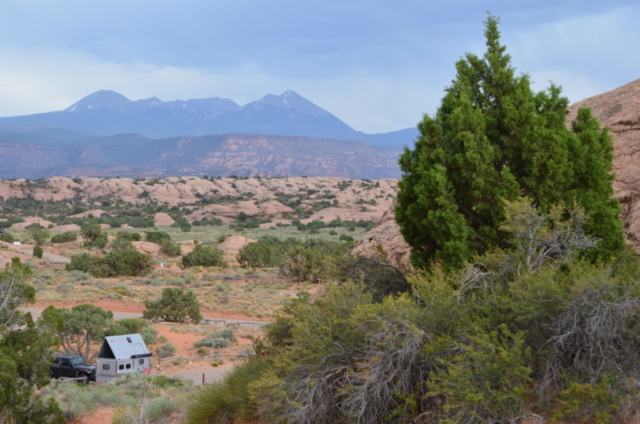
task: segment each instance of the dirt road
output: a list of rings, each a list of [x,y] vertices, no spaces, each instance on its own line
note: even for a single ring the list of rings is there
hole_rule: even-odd
[[[259,322],[238,320],[210,319],[205,317],[204,320],[215,326],[237,327],[244,326],[252,327],[265,325],[265,322]],[[119,320],[131,318],[141,318],[143,314],[132,312],[124,312],[112,311],[114,315],[114,319]],[[31,308],[27,307],[25,308],[18,308],[24,312],[31,312],[34,319],[38,318],[42,312],[44,308]]]

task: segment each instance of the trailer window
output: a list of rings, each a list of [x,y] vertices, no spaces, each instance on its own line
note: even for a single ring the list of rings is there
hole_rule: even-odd
[[[110,365],[108,364],[103,364],[102,367],[103,370],[108,370],[106,371],[110,370]]]
[[[129,363],[127,364],[126,365],[126,369],[131,369],[131,364]]]
[[[139,364],[142,365],[144,364],[144,359],[139,359]]]
[[[120,364],[118,369],[121,370],[125,369],[124,368],[124,365],[122,364]]]

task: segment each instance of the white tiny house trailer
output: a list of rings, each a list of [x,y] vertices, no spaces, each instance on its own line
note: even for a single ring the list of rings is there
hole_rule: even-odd
[[[96,382],[107,382],[120,375],[136,371],[148,374],[150,373],[150,358],[152,355],[149,351],[140,334],[128,334],[130,335],[112,336],[105,338],[98,354],[96,366]]]

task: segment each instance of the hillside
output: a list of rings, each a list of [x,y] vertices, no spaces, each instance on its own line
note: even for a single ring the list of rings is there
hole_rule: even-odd
[[[245,176],[325,176],[352,178],[398,178],[400,174],[397,159],[401,150],[397,148],[368,146],[361,142],[350,142],[341,140],[286,136],[241,134],[229,134],[194,137],[174,137],[156,140],[133,134],[116,136],[86,138],[84,146],[58,147],[35,144],[3,143],[0,135],[0,178],[26,178],[33,179],[57,176],[144,177],[158,177],[182,175]]]
[[[71,209],[71,203],[76,202],[92,209],[79,215],[72,215],[70,210],[65,216],[85,218],[90,213],[98,218],[104,211],[99,210],[103,204],[126,203],[141,206],[150,204],[174,206],[198,204],[187,217],[189,221],[205,218],[219,218],[228,223],[241,214],[266,218],[280,218],[283,214],[307,218],[305,222],[316,219],[328,222],[334,219],[353,220],[378,220],[394,200],[397,180],[385,179],[373,181],[323,177],[295,178],[201,178],[188,176],[159,179],[99,178],[70,179],[65,177],[56,177],[46,180],[0,180],[0,198],[5,202],[11,199],[28,199],[38,202],[68,202],[67,207]],[[1,213],[5,208],[0,206]]]

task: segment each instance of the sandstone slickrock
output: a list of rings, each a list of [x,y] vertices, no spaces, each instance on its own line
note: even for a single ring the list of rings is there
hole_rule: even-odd
[[[402,267],[410,267],[409,259],[410,251],[410,247],[405,241],[400,233],[399,227],[395,220],[395,202],[389,208],[383,215],[379,222],[368,232],[363,236],[354,250],[354,253],[366,256],[375,256],[379,245],[386,254],[389,262],[394,265]]]
[[[627,239],[637,252],[640,253],[640,78],[617,89],[588,98],[576,103],[570,107],[567,121],[569,126],[571,120],[575,119],[579,107],[589,107],[602,126],[608,125],[614,140],[614,154],[613,165],[616,176],[614,183],[615,197],[620,199],[623,209],[622,217]]]
[[[174,221],[168,214],[161,212],[159,212],[154,215],[154,225],[157,227],[163,226],[167,227],[170,226],[175,223],[175,219]]]
[[[395,197],[396,179],[362,180],[327,177],[253,178],[202,178],[191,176],[180,177],[131,179],[127,178],[76,178],[54,177],[47,180],[28,181],[23,179],[11,180],[0,180],[0,199],[32,197],[40,201],[60,201],[79,197],[87,203],[98,203],[106,200],[128,202],[139,205],[155,202],[174,206],[183,203],[188,205],[203,201],[206,205],[190,206],[193,212],[184,217],[190,221],[216,217],[226,222],[234,220],[242,212],[249,216],[277,218],[294,212],[292,207],[282,203],[301,201],[297,207],[311,209],[313,204],[322,207],[307,220],[318,219],[329,221],[338,217],[344,220],[378,220]],[[97,209],[80,214],[85,217],[89,214],[96,216],[105,211]],[[168,223],[169,216],[159,215]]]

